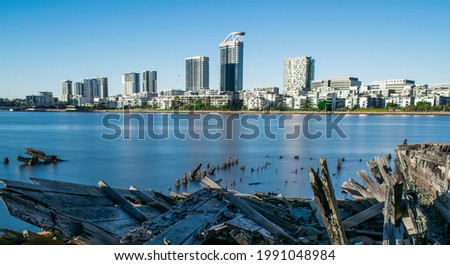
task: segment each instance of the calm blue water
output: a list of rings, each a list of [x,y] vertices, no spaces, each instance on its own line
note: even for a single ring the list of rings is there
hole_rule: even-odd
[[[177,139],[169,126],[169,138],[164,140],[138,139],[139,128],[146,129],[146,123],[139,127],[135,120],[129,130],[131,139],[103,140],[99,137],[104,133],[111,134],[113,130],[102,127],[102,118],[107,114],[97,113],[52,113],[30,112],[10,112],[2,111],[0,115],[0,158],[9,157],[10,161],[9,165],[0,164],[0,178],[26,181],[33,177],[95,185],[101,179],[114,187],[127,188],[132,184],[142,189],[152,188],[168,194],[169,187],[176,192],[175,179],[194,168],[199,163],[217,165],[227,157],[239,157],[240,164],[248,167],[245,172],[240,170],[238,166],[217,172],[214,178],[219,179],[230,188],[243,192],[262,191],[276,191],[288,197],[311,197],[311,192],[309,184],[308,167],[317,167],[319,157],[326,157],[331,173],[337,173],[333,178],[335,189],[350,177],[356,177],[356,170],[366,169],[365,162],[374,156],[383,153],[393,153],[394,148],[406,138],[410,144],[428,141],[450,142],[450,116],[423,116],[355,115],[347,116],[338,124],[349,138],[341,139],[335,132],[330,139],[323,137],[316,140],[305,139],[304,135],[292,140],[284,140],[284,134],[293,130],[289,125],[300,124],[304,116],[296,115],[293,120],[286,121],[286,129],[279,128],[276,120],[269,125],[264,123],[259,115],[249,122],[263,129],[267,127],[277,134],[277,139],[271,141],[262,135],[252,140],[243,140],[238,137],[240,133],[249,133],[253,131],[241,127],[237,121],[225,128],[232,129],[232,139],[207,140]],[[34,147],[68,160],[55,165],[23,166],[14,159],[18,155],[22,155],[25,147]],[[4,207],[0,204],[0,227],[17,230],[30,229],[29,225],[9,216]],[[324,122],[311,122],[310,132],[324,131]],[[154,114],[156,133],[161,129],[162,114]],[[265,161],[272,163],[265,169],[251,173],[249,168],[263,165]],[[192,191],[200,187],[197,183],[191,183],[177,191]],[[346,157],[341,172],[336,172],[336,162],[339,157]],[[202,121],[196,121],[196,130],[201,132]],[[186,130],[186,122],[182,122],[181,127]],[[260,182],[260,185],[247,185],[253,182]],[[278,119],[280,116],[272,115],[267,117]],[[235,187],[230,186],[234,178],[236,182]],[[185,119],[190,114],[180,114]],[[299,160],[294,159],[294,155],[299,155]],[[230,116],[220,115],[224,119]]]

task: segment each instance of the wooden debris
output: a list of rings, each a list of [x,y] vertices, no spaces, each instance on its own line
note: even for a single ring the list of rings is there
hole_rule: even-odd
[[[208,178],[204,178],[202,183],[218,192],[228,200],[244,214],[251,219],[267,230],[275,236],[284,241],[290,244],[295,244],[296,242],[295,240],[279,227],[271,222],[245,202],[231,193],[227,191],[215,182]]]
[[[379,203],[343,221],[342,223],[345,229],[348,229],[358,225],[370,219],[379,214],[383,211],[384,203]]]
[[[316,172],[310,167],[310,181],[313,192],[315,197],[314,197],[323,220],[332,244],[338,245],[343,245],[347,244],[347,240],[341,218],[340,213],[338,209],[336,199],[334,194],[334,190],[331,183],[327,165],[325,158],[321,158],[320,161],[321,177],[319,177],[318,172]]]
[[[25,154],[26,154],[32,157],[28,158],[20,156],[16,156],[18,161],[30,166],[34,165],[43,164],[49,164],[56,163],[63,160],[59,159],[57,156],[53,155],[48,155],[44,152],[36,149],[30,148],[25,148]]]
[[[141,222],[148,221],[148,218],[141,211],[136,208],[128,201],[121,196],[108,185],[103,181],[102,180],[98,182],[98,184],[111,200],[118,204],[123,209],[134,218],[138,221]]]
[[[392,171],[387,157],[377,157],[367,163],[372,177],[364,170],[357,171],[359,181],[351,178],[340,186],[346,195],[345,199],[336,199],[325,158],[320,159],[320,171],[310,169],[310,180],[315,199],[287,198],[274,192],[246,194],[228,190],[206,176],[212,174],[217,167],[208,166],[203,171],[200,164],[192,171],[176,181],[178,187],[187,183],[188,179],[200,181],[206,187],[191,194],[171,192],[172,198],[152,190],[141,190],[133,186],[128,189],[115,189],[100,180],[99,187],[33,178],[30,183],[4,180],[5,188],[0,189],[0,195],[10,214],[49,231],[36,233],[28,231],[23,234],[0,229],[0,244],[158,244],[213,244],[217,243],[236,244],[421,244],[447,241],[445,231],[442,238],[435,238],[435,224],[430,228],[430,222],[437,213],[443,229],[450,226],[444,216],[450,216],[448,185],[449,181],[450,146],[430,143],[420,145],[400,145],[395,160],[400,173]],[[239,163],[238,159],[228,157],[222,164],[223,170]],[[271,163],[266,161],[256,169],[264,170]],[[39,152],[32,150],[37,159],[43,158]],[[235,186],[235,179],[228,185]],[[261,182],[255,182],[248,185],[257,185]]]

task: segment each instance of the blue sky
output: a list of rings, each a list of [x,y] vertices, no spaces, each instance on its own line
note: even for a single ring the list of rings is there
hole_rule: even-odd
[[[42,91],[52,91],[59,97],[62,79],[78,80],[95,76],[105,76],[109,78],[110,94],[119,93],[121,85],[121,73],[158,70],[158,89],[184,88],[184,57],[200,55],[210,56],[210,87],[219,88],[219,44],[231,31],[245,31],[244,58],[244,89],[262,86],[283,86],[283,60],[288,57],[311,56],[316,59],[316,78],[355,76],[365,83],[392,78],[409,78],[421,83],[450,83],[450,1],[428,1],[314,0],[256,0],[199,1],[153,0],[89,0],[57,0],[0,0],[0,97],[22,97]]]

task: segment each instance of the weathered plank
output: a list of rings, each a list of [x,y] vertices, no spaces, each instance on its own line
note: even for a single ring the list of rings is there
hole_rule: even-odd
[[[288,219],[293,217],[287,209],[273,205],[269,203],[261,202],[260,200],[254,199],[251,197],[242,197],[245,201],[264,209],[267,211],[280,217]]]
[[[320,162],[320,168],[322,177],[320,179],[318,174],[311,168],[309,169],[310,173],[310,179],[311,187],[313,191],[318,208],[321,213],[323,219],[332,244],[337,244],[342,245],[347,244],[347,240],[339,211],[334,193],[334,190],[331,183],[328,170],[327,164],[325,159],[321,157]]]
[[[392,177],[390,174],[392,171],[388,161],[387,161],[386,157],[382,156],[383,157],[377,157],[376,156],[375,161],[378,167],[378,169],[386,185],[391,186],[394,184],[394,181]]]
[[[347,193],[356,201],[360,202],[362,205],[363,206],[367,208],[373,205],[359,192],[358,192],[354,186],[347,182],[345,182],[341,185],[341,189]],[[338,203],[339,205],[339,200]]]
[[[379,214],[381,214],[384,206],[384,203],[379,203],[365,210],[350,217],[343,221],[343,225],[345,229],[348,229],[358,225],[374,217]]]
[[[267,209],[263,208],[263,206],[262,205],[254,204],[254,200],[249,199],[245,201],[250,205],[250,206],[261,214],[265,217],[270,221],[293,232],[297,231],[299,227],[295,224],[286,220],[277,214],[276,212],[274,213]]]
[[[120,220],[125,219],[134,218],[121,207],[113,206],[90,206],[86,207],[81,205],[76,207],[67,207],[58,211],[59,213],[63,213],[90,222],[107,221]]]
[[[227,191],[217,183],[207,177],[205,177],[202,182],[202,183],[208,187],[216,190],[225,198],[237,208],[244,214],[251,219],[267,230],[275,236],[286,241],[288,243],[293,244],[298,243],[289,235],[282,229],[278,226],[274,224],[254,209],[244,201],[233,194]]]
[[[45,205],[51,205],[52,209],[58,210],[59,209],[63,209],[67,207],[88,206],[114,206],[113,202],[105,196],[103,197],[80,195],[66,194],[62,193],[48,192],[43,192],[39,190],[25,189],[14,189],[14,192],[22,195],[28,198],[39,202]]]
[[[132,205],[129,202],[119,195],[110,187],[103,181],[102,180],[98,182],[98,184],[107,195],[112,200],[118,204],[129,214],[134,218],[140,222],[144,222],[149,220],[142,212]]]
[[[100,188],[90,185],[85,185],[67,182],[57,181],[38,178],[30,178],[31,181],[36,185],[39,190],[45,191],[49,191],[57,193],[71,194],[82,195],[93,196],[104,197],[104,195]]]
[[[356,172],[360,178],[378,202],[384,202],[385,199],[384,196],[382,189],[376,184],[364,170],[360,170]]]
[[[155,191],[151,189],[147,190],[142,192],[147,193],[148,193],[152,196],[156,198],[160,199],[164,201],[170,205],[172,206],[176,204],[177,202],[168,196],[167,196],[160,192]]]
[[[156,200],[155,198],[148,195],[144,193],[136,187],[134,186],[130,186],[129,190],[147,204],[153,207],[162,213],[163,213],[170,209],[171,208],[166,205],[168,204],[163,204]]]
[[[250,232],[254,232],[261,228],[263,228],[251,220],[245,217],[246,216],[242,214],[238,214],[236,217],[226,222],[225,223],[225,224],[233,226]]]
[[[116,237],[121,237],[128,233],[132,230],[141,227],[141,224],[138,222],[133,218],[124,218],[126,219],[108,220],[92,222],[95,225],[116,235],[118,236]]]
[[[319,209],[316,201],[314,200],[313,199],[310,203],[310,206],[315,217],[319,224],[322,228],[326,228],[324,227],[326,226],[321,214],[320,210]]]
[[[368,201],[371,205],[375,205],[379,202],[375,199],[374,195],[363,186],[353,179],[351,177],[349,180],[351,185]]]
[[[383,235],[383,245],[403,244],[403,226],[401,226],[402,206],[402,193],[403,191],[401,183],[396,183],[392,186],[392,181],[388,181],[387,186],[386,193],[383,211],[384,218]]]
[[[379,185],[383,184],[384,182],[384,180],[379,169],[377,164],[373,158],[372,160],[371,160],[367,162],[367,166],[376,180]]]
[[[144,244],[149,245],[157,245],[166,244],[170,241],[170,244],[179,245],[184,244],[186,240],[192,241],[192,236],[198,231],[205,227],[210,221],[217,213],[201,211],[195,213],[191,213],[185,216],[185,217],[169,227],[154,238]],[[206,207],[202,209],[204,210],[208,209],[213,210],[219,210],[225,207],[225,203],[224,202],[216,204],[218,199],[213,198],[206,203],[202,205]],[[214,207],[215,203],[218,207]]]

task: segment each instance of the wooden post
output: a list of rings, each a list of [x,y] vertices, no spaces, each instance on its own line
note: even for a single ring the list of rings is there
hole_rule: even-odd
[[[315,196],[315,200],[320,211],[332,244],[337,245],[345,245],[348,243],[347,240],[339,211],[334,193],[334,190],[331,183],[327,166],[326,159],[322,158],[320,160],[321,178],[319,178],[318,173],[311,168],[310,169],[310,181],[313,192]]]

